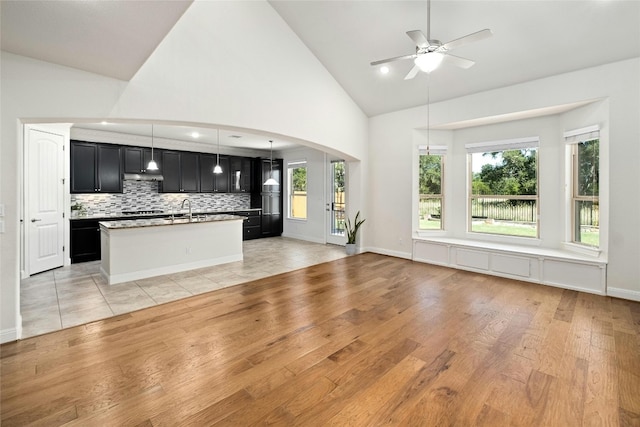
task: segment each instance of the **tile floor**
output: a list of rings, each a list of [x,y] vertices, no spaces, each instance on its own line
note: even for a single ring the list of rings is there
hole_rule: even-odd
[[[76,264],[37,274],[21,282],[21,308],[24,338],[78,325],[124,313],[261,278],[341,258],[346,256],[344,247],[312,243],[293,239],[279,237],[253,240],[243,242],[244,261],[129,282],[108,286],[99,274],[100,261]]]

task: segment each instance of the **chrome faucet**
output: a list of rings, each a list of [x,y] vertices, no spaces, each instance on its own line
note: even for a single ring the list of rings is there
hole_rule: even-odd
[[[189,222],[192,222],[192,209],[190,200],[187,198],[182,201],[181,209],[184,209],[185,203],[188,203],[189,213]]]

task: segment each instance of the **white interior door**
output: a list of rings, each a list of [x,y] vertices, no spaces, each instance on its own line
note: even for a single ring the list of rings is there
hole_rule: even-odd
[[[28,149],[28,159],[27,182],[28,189],[27,204],[28,202],[25,228],[28,235],[28,271],[30,275],[63,265],[64,227],[63,209],[64,203],[63,169],[64,163],[63,156],[64,136],[33,129],[28,129],[27,137]]]
[[[328,161],[328,176],[326,213],[328,217],[326,222],[327,226],[326,237],[327,243],[341,245],[346,245],[346,239],[345,226],[346,190],[345,179],[346,175],[345,170],[345,162],[341,160]]]

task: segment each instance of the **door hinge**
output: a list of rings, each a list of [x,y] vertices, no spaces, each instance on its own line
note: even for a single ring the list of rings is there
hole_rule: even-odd
[[[64,252],[65,251],[65,247],[63,244],[62,251]]]
[[[65,178],[62,178],[63,179],[61,179],[63,186],[65,182]]]
[[[65,214],[64,211],[62,214],[62,218],[65,218]]]

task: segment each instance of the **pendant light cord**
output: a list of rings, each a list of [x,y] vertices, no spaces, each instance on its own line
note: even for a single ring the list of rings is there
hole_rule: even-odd
[[[154,125],[152,124],[152,144],[151,159],[153,162],[154,158]]]
[[[270,178],[273,178],[273,147],[272,149],[273,142],[274,141],[270,140]]]
[[[430,80],[430,73],[427,73],[427,147],[426,152],[427,150],[427,155],[429,155],[430,143]]]

